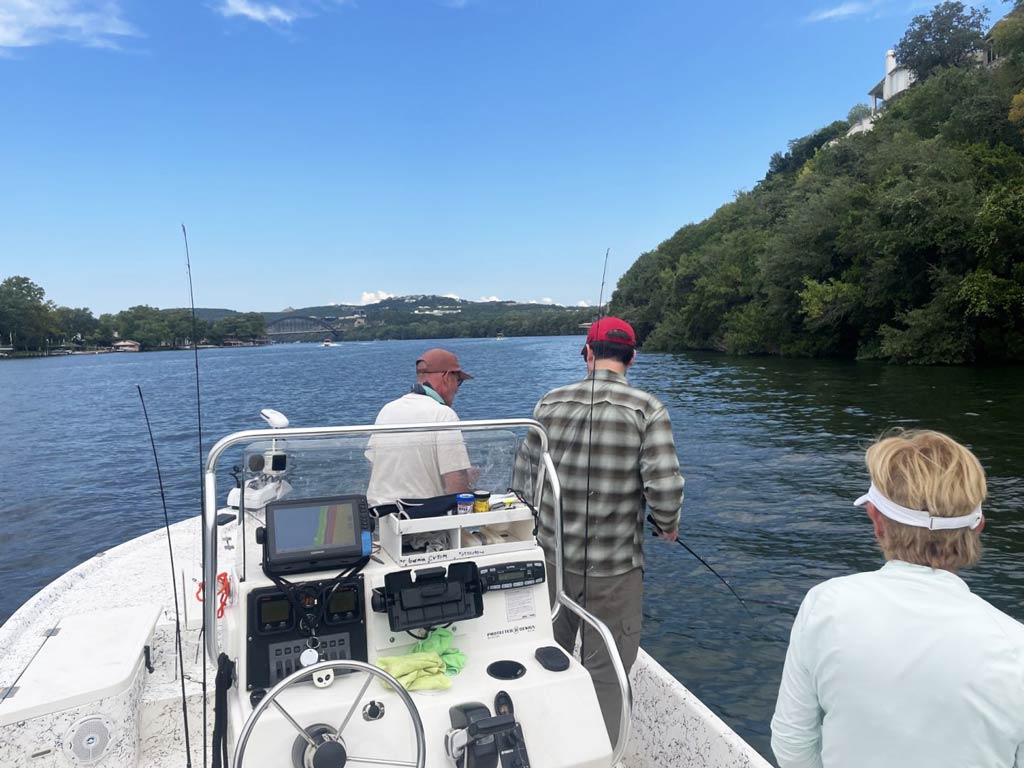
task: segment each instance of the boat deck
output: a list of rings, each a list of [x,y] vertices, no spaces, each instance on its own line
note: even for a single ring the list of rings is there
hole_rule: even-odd
[[[161,606],[151,642],[152,673],[139,673],[110,711],[123,713],[121,719],[111,718],[113,751],[102,764],[158,767],[183,765],[184,737],[181,709],[182,674],[190,722],[189,732],[193,764],[202,764],[202,651],[200,644],[201,604],[195,598],[198,575],[191,570],[200,557],[200,522],[198,516],[171,526],[181,610],[184,670],[179,669],[175,647],[175,622],[166,532],[160,529],[99,554],[58,578],[23,605],[0,629],[0,646],[6,650],[0,662],[0,691],[15,686],[15,692],[0,702],[0,764],[12,768],[55,768],[72,765],[65,742],[74,724],[99,710],[99,701],[82,701],[51,715],[12,720],[6,713],[18,710],[18,680],[65,617],[121,608]],[[634,699],[633,734],[624,762],[624,768],[766,768],[770,765],[642,649],[631,675]],[[207,730],[212,733],[214,668],[206,664],[209,695]],[[221,562],[231,558],[222,541]],[[137,740],[117,735],[137,732]]]

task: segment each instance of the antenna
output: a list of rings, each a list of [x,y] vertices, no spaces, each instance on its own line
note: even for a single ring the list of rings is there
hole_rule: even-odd
[[[272,429],[280,429],[287,428],[290,422],[284,414],[274,409],[269,408],[265,408],[260,411],[260,416]]]

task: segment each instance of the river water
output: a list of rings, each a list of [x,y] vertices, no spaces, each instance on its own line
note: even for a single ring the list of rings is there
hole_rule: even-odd
[[[862,450],[888,427],[928,427],[948,432],[973,448],[990,476],[984,561],[964,575],[974,592],[1024,621],[1024,476],[1024,370],[1008,368],[903,368],[864,363],[746,358],[694,353],[683,355],[641,354],[629,377],[634,384],[657,394],[670,409],[686,484],[682,531],[687,542],[731,582],[751,607],[752,618],[711,574],[675,544],[649,541],[643,646],[763,754],[770,757],[769,726],[791,621],[806,590],[821,580],[879,566],[867,516],[850,504],[868,485]],[[198,514],[199,459],[196,452],[194,367],[191,352],[167,352],[0,361],[0,585],[0,622],[57,575],[94,554],[159,526],[162,518],[149,444],[135,386],[142,385],[156,437],[173,520]],[[348,343],[330,349],[308,344],[200,351],[205,446],[232,431],[264,426],[257,416],[261,407],[275,407],[288,415],[293,426],[371,422],[382,403],[407,391],[415,358],[431,341]],[[579,337],[445,340],[476,378],[462,387],[454,406],[463,418],[528,416],[543,391],[583,376]]]

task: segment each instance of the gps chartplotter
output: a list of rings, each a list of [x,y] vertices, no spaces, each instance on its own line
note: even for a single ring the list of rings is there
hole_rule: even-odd
[[[365,495],[349,495],[270,502],[266,508],[266,529],[263,536],[264,552],[263,568],[269,574],[303,573],[341,569],[355,564],[362,558],[371,555],[371,523]]]

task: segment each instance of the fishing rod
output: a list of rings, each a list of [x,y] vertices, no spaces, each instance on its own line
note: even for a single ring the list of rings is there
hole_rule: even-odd
[[[591,462],[592,456],[594,409],[596,382],[596,358],[593,371],[589,371],[591,378],[591,399],[588,417],[588,442],[586,488],[584,519],[584,550],[582,606],[587,609],[588,595],[589,539],[589,505],[591,493]],[[610,247],[608,247],[605,254],[598,305],[598,315],[595,328],[600,332],[600,323],[603,318],[603,298]],[[581,632],[581,658],[586,658],[583,645],[585,633]]]
[[[750,611],[746,603],[734,589],[725,578],[720,575],[711,565],[680,538],[675,538],[676,542],[703,565],[723,583],[732,594],[740,603],[749,616],[753,619],[753,615]],[[651,514],[647,514],[646,520],[653,526],[652,537],[665,533],[655,520]]]
[[[169,556],[172,575],[171,579],[175,610],[175,643],[180,673],[180,678],[186,761],[186,768],[192,767],[188,716],[181,631],[176,572],[170,528],[170,524],[164,488],[155,441],[141,387],[136,384],[151,445],[157,476],[166,530]],[[147,649],[147,664],[149,654]]]
[[[584,563],[583,586],[583,607],[587,605],[587,581],[589,542],[589,512],[593,426],[596,379],[596,360],[595,369],[591,374],[591,400],[589,412],[589,422],[586,493],[584,527]],[[677,535],[676,542],[720,580],[743,607],[749,617],[754,618],[746,603],[726,580],[703,558],[680,538]],[[598,307],[598,318],[595,325],[600,331],[600,323],[603,318],[603,298],[610,247],[605,253]],[[648,514],[647,519],[653,527],[655,536],[665,533],[656,522],[652,515]]]
[[[205,506],[205,493],[202,439],[202,428],[199,363],[197,339],[197,327],[189,251],[186,228],[183,222],[181,228],[184,242],[190,300],[192,345],[194,356],[197,414],[197,428],[201,505],[201,513]],[[203,657],[201,682],[203,705],[203,767],[207,767],[208,728],[207,679],[207,663]],[[202,551],[206,553],[206,526],[201,524],[201,533]],[[209,629],[206,625],[206,612],[204,610],[201,637],[205,637]]]

